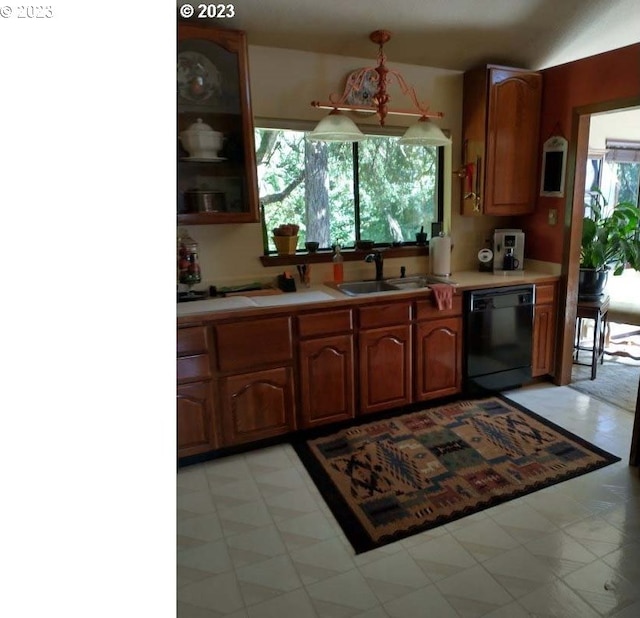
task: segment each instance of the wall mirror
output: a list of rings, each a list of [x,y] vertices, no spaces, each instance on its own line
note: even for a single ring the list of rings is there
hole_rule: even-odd
[[[541,188],[540,195],[551,197],[564,197],[565,174],[568,146],[568,142],[563,136],[552,136],[543,144],[543,154],[541,180]]]

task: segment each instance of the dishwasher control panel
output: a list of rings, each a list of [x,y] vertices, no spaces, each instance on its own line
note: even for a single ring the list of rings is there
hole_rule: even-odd
[[[533,305],[535,301],[534,287],[531,285],[526,286],[498,288],[470,293],[470,303],[469,308],[471,312],[480,311],[484,311],[526,305]]]

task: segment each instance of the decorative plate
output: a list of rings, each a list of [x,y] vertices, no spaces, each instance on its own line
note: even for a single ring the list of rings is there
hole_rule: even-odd
[[[221,73],[207,57],[199,52],[186,51],[178,54],[177,73],[178,93],[185,100],[198,103],[206,101],[214,95],[221,92]]]
[[[364,69],[360,69],[349,74],[347,81],[347,88],[354,86],[347,96],[346,103],[352,105],[374,105],[373,98],[378,88],[378,75],[374,69],[367,69],[359,85],[358,83],[357,76]]]

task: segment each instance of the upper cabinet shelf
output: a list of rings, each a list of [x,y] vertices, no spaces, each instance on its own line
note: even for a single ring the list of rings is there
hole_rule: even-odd
[[[463,111],[463,139],[461,176],[463,185],[461,211],[465,215],[481,214],[492,215],[518,215],[534,212],[537,193],[539,151],[538,147],[542,86],[542,76],[540,72],[490,65],[466,72],[464,76]]]
[[[183,23],[178,24],[177,90],[177,217],[179,225],[255,222],[259,221],[257,179],[255,157],[253,118],[251,107],[246,36],[240,31],[219,29]]]

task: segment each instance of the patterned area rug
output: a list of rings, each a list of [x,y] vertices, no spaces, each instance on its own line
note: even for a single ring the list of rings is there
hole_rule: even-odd
[[[552,485],[611,464],[621,460],[516,404],[497,397],[478,400],[462,401],[347,428],[336,433],[298,442],[293,445],[356,552],[361,553]]]

